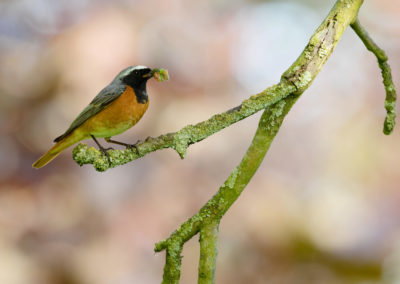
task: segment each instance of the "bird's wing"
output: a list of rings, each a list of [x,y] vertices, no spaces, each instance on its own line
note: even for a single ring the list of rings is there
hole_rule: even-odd
[[[78,116],[72,123],[65,133],[55,139],[54,142],[58,142],[68,135],[74,130],[80,126],[86,121],[98,113],[105,108],[120,96],[125,90],[127,86],[120,84],[115,84],[111,83],[111,84],[104,88],[90,103]]]

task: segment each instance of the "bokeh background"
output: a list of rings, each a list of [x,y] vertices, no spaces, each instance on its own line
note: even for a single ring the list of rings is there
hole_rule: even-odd
[[[228,0],[206,1],[164,0],[108,1],[80,0],[2,0],[0,7],[0,284],[92,284],[160,283],[165,255],[153,253],[154,243],[165,238],[210,198],[241,159],[255,131],[260,113],[240,122],[189,148],[187,158],[183,161],[170,149],[157,152],[124,166],[100,174],[90,166],[79,167],[71,158],[71,147],[41,171],[32,169],[31,164],[52,145],[52,140],[63,132],[80,111],[124,67],[135,64],[168,68],[172,80],[165,83],[149,82],[150,108],[139,124],[117,138],[129,142],[177,130],[190,123],[195,123],[240,104],[242,100],[278,81],[283,71],[294,61],[335,1],[260,1]],[[382,134],[384,91],[376,61],[349,28],[321,73],[288,115],[263,164],[245,191],[221,222],[216,283],[400,283],[400,126],[390,137]],[[400,90],[400,2],[393,0],[366,0],[360,12],[361,21],[389,56],[395,82]],[[197,236],[184,247],[182,283],[196,283],[199,244]]]

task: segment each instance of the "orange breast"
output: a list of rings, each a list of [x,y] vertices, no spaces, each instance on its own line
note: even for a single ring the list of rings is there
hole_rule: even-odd
[[[149,102],[148,101],[144,104],[138,103],[135,93],[131,87],[127,86],[123,94],[104,109],[97,114],[86,121],[79,129],[79,130],[83,132],[88,136],[93,135],[96,137],[110,137],[122,133],[136,124],[147,110]]]

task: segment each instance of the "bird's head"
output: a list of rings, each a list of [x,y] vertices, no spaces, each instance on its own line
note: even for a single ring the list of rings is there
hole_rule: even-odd
[[[117,75],[117,79],[121,80],[124,83],[135,88],[141,86],[147,82],[147,80],[153,77],[153,70],[145,66],[137,65],[136,66],[132,66],[128,67],[123,70]]]

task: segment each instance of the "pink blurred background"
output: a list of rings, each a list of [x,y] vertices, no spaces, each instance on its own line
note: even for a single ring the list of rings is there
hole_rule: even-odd
[[[8,284],[102,284],[157,283],[161,282],[164,253],[153,254],[154,243],[164,239],[210,198],[241,159],[255,131],[259,113],[189,148],[187,158],[183,161],[171,149],[155,152],[139,160],[100,174],[90,166],[79,167],[71,158],[71,147],[41,171],[32,169],[31,164],[52,145],[52,140],[63,132],[85,105],[126,66],[137,64],[168,69],[172,80],[165,83],[149,82],[150,108],[139,124],[117,138],[129,142],[177,130],[190,123],[195,123],[240,104],[242,100],[279,81],[280,75],[294,61],[335,1],[250,1],[238,0],[198,1],[168,0],[164,1],[23,0],[0,2],[0,283]],[[221,222],[216,283],[400,283],[400,125],[390,137],[382,134],[384,91],[376,61],[349,28],[321,73],[288,115],[263,164],[240,198]],[[359,17],[371,35],[387,53],[398,90],[400,67],[400,2],[392,0],[365,1]],[[196,283],[199,244],[196,236],[184,247],[181,283]]]

